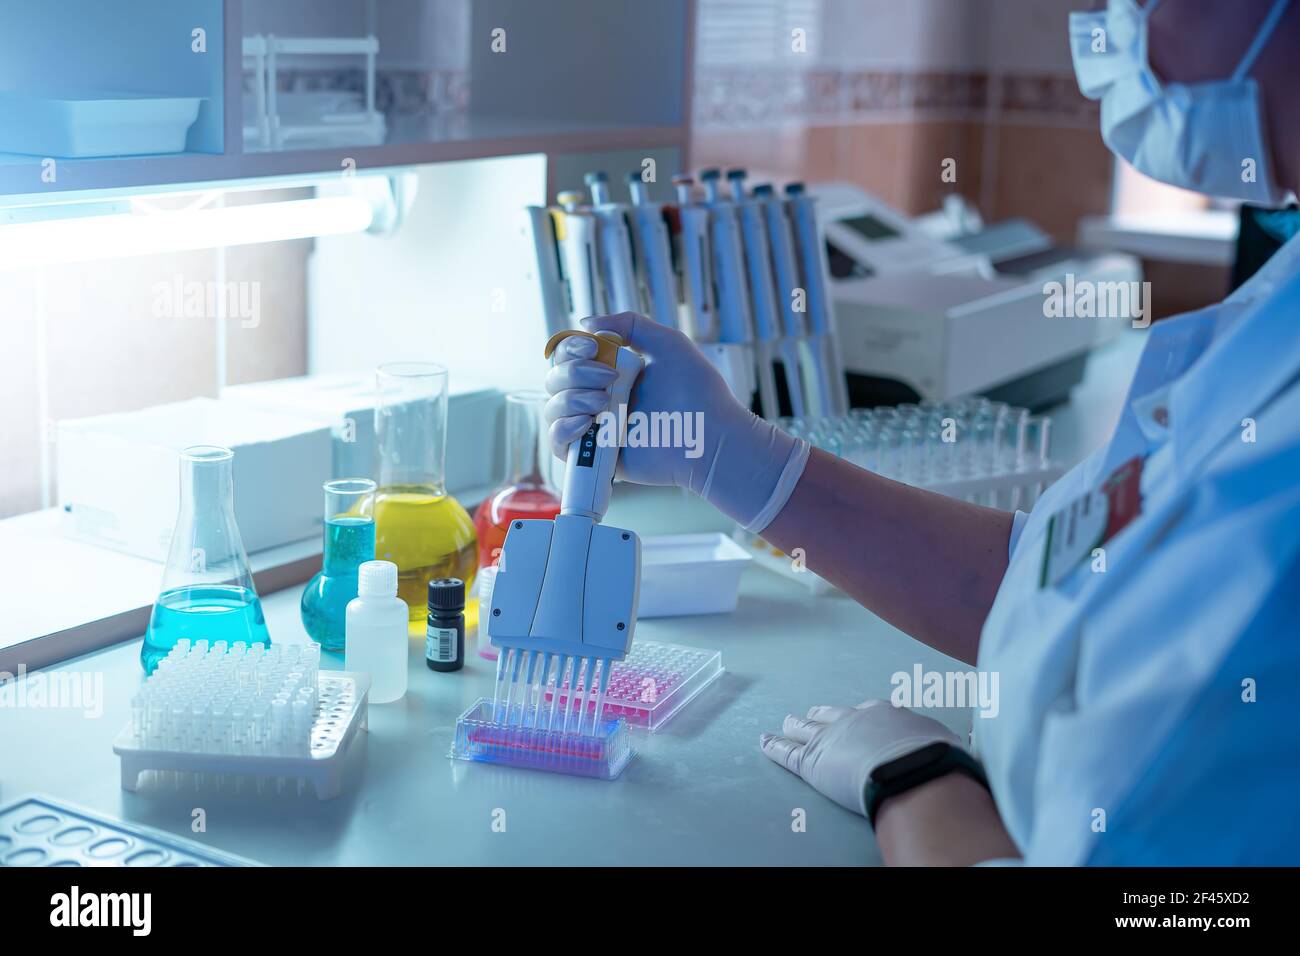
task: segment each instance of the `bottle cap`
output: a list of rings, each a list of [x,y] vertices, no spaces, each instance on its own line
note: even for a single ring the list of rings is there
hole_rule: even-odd
[[[431,611],[459,612],[465,608],[465,586],[463,580],[456,578],[443,578],[428,581],[428,606]]]
[[[397,593],[398,579],[398,570],[396,565],[390,561],[372,560],[361,564],[358,571],[358,595],[364,597],[395,597]]]

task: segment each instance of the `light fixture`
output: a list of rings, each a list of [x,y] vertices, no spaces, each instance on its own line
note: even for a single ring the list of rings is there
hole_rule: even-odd
[[[3,210],[8,214],[0,218],[0,272],[58,264],[150,255],[372,231],[389,231],[401,219],[401,173],[393,177],[358,177],[354,186],[320,191],[315,197],[228,205],[212,205],[221,192],[206,192],[176,208],[165,208],[153,197],[137,197],[127,200],[28,207],[23,210]]]

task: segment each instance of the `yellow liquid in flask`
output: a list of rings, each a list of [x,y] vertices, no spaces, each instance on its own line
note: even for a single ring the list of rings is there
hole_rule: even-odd
[[[427,616],[428,581],[453,576],[464,581],[469,596],[477,569],[477,538],[471,517],[455,498],[448,495],[434,495],[425,490],[393,486],[379,489],[374,500],[374,517],[376,525],[375,559],[391,561],[398,566],[398,596],[407,603],[410,623],[422,636]]]

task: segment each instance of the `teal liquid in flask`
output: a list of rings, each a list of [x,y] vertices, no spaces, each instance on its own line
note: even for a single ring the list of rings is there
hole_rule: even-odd
[[[270,638],[234,516],[233,477],[233,451],[217,446],[195,446],[184,450],[180,457],[180,505],[161,585],[141,651],[141,665],[149,675],[180,639],[270,644]]]
[[[345,616],[348,603],[358,596],[358,576],[360,564],[374,560],[376,538],[373,508],[376,483],[368,479],[340,479],[324,483],[325,505],[322,571],[310,580],[303,592],[300,604],[302,624],[310,637],[328,651],[341,652],[345,647]]]

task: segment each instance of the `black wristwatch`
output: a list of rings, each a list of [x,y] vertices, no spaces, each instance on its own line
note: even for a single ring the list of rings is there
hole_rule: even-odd
[[[951,772],[959,772],[973,779],[986,789],[990,789],[987,778],[979,763],[967,751],[944,742],[936,742],[876,767],[872,772],[863,794],[868,819],[874,829],[877,812],[883,801]]]

